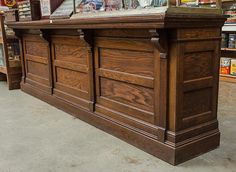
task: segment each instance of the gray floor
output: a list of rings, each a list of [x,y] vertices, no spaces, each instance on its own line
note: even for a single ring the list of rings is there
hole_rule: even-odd
[[[163,172],[176,170],[174,172],[203,172],[207,171],[212,172],[236,172],[236,84],[221,83],[219,107],[219,115],[220,127],[222,134],[221,143],[221,147],[211,152],[175,167],[168,164],[128,144],[85,123],[43,102],[20,91],[8,91],[5,83],[0,81],[0,172]]]

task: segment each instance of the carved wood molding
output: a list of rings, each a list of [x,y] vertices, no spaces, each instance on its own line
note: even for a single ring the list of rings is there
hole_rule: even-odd
[[[166,41],[166,34],[164,31],[160,30],[152,29],[153,30],[148,30],[151,35],[151,42],[153,43],[154,47],[154,57],[157,58],[155,66],[156,66],[156,74],[155,72],[156,78],[155,87],[155,91],[157,94],[158,92],[156,101],[155,106],[156,111],[155,112],[157,116],[156,124],[158,128],[157,136],[159,141],[163,142],[164,143],[166,139],[166,133],[167,113],[167,98],[166,100],[167,92],[167,74],[168,54],[168,45]]]
[[[50,35],[49,31],[44,29],[40,29],[40,37],[44,39],[45,41],[50,42]]]
[[[160,57],[163,58],[167,58],[167,54],[168,50],[167,45],[165,41],[166,41],[165,36],[165,34],[160,31],[159,31],[156,29],[150,29],[149,32],[151,35],[151,41],[156,49],[160,52]],[[157,32],[161,32],[159,33]]]
[[[22,35],[21,30],[17,29],[13,29],[14,32],[16,37],[19,39],[23,38],[22,37]]]
[[[79,33],[80,39],[85,41],[85,35],[82,29],[78,29],[77,32]]]
[[[94,79],[93,81],[94,73],[94,68],[93,70],[94,63],[92,59],[93,59],[93,39],[91,31],[84,30],[80,29],[78,29],[77,32],[79,33],[79,37],[81,41],[82,41],[87,45],[87,49],[88,57],[90,60],[88,60],[89,62],[89,67],[88,73],[90,77],[90,80],[93,80],[89,83],[92,84],[89,86],[91,89],[90,93],[92,98],[90,101],[89,106],[89,110],[92,112],[96,111],[95,110],[95,103],[94,96],[95,98],[94,87]]]
[[[92,47],[93,46],[92,37],[92,33],[91,32],[86,30],[87,31],[81,30],[83,29],[78,29],[77,31],[79,34],[81,40],[87,43],[89,47]]]

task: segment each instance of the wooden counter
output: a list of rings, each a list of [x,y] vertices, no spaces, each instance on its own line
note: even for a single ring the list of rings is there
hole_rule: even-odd
[[[23,76],[21,85],[22,90],[47,102],[143,150],[169,163],[175,165],[218,147],[220,140],[220,134],[218,129],[217,110],[221,31],[225,18],[220,15],[195,15],[183,14],[167,15],[162,13],[143,16],[130,16],[103,18],[77,19],[49,21],[49,20],[30,22],[8,23],[8,26],[14,28],[16,33],[21,40],[22,46],[22,52]]]

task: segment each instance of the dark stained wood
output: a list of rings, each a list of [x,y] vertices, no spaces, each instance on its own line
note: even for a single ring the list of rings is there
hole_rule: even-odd
[[[0,81],[6,81],[7,79],[5,74],[1,73],[0,74]]]
[[[219,38],[217,41],[215,38],[220,36],[220,32],[216,28],[214,34],[209,35],[209,31],[201,37],[206,36],[207,41],[200,39],[198,42],[193,40],[186,34],[187,39],[182,36],[184,35],[180,33],[180,37],[176,36],[175,35],[176,41],[182,41],[178,46],[176,43],[177,48],[173,51],[177,53],[177,61],[179,58],[179,67],[175,66],[176,69],[172,68],[171,69],[175,70],[179,71],[179,75],[175,76],[178,81],[183,84],[176,85],[178,92],[178,95],[176,95],[175,105],[178,116],[174,122],[176,126],[174,127],[177,129],[183,129],[188,128],[191,126],[199,125],[214,119],[216,112],[214,109],[216,108],[216,103],[215,99],[217,98],[218,92],[216,88],[218,84],[212,84],[218,82],[218,77],[215,73],[218,67],[217,66],[219,62]],[[215,111],[213,116],[212,110]],[[175,110],[171,108],[171,111]],[[184,38],[185,41],[181,40]],[[173,97],[170,98],[174,100]]]
[[[200,78],[207,77],[211,76],[213,71],[212,70],[212,54],[213,56],[212,52],[208,51],[205,52],[189,53],[188,53],[185,55],[184,60],[184,70],[189,72],[184,73],[184,81],[186,81]]]
[[[23,55],[23,71],[22,90],[39,98],[103,130],[116,136],[169,163],[175,165],[218,147],[220,135],[218,128],[217,109],[219,71],[220,31],[224,18],[220,16],[193,15],[168,15],[148,15],[144,17],[129,17],[109,19],[105,18],[100,18],[84,20],[55,20],[51,25],[47,21],[11,23],[10,26],[18,30],[22,37]]]
[[[217,25],[221,25],[225,21],[225,17],[221,15],[197,14],[198,15],[183,14],[179,13],[178,15],[174,14],[169,14],[161,13],[157,11],[155,14],[148,13],[140,15],[121,16],[105,17],[107,16],[102,17],[88,18],[87,17],[76,19],[61,19],[50,21],[52,20],[46,20],[27,22],[10,22],[7,24],[11,27],[25,29],[29,28],[36,29],[42,28],[49,29],[57,28],[58,29],[67,29],[69,24],[71,29],[79,29],[77,28],[86,29],[115,29],[120,28],[118,29],[127,28],[134,29],[143,28],[141,29],[147,28],[151,29],[162,28],[199,28],[199,22],[204,27],[209,27],[213,28]]]

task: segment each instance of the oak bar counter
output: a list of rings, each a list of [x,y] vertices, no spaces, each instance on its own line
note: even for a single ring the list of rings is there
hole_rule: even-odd
[[[206,13],[200,14],[182,13],[163,11],[156,11],[148,9],[139,14],[131,12],[125,15],[121,13],[114,15],[95,14],[90,16],[81,14],[70,19],[31,21],[33,22],[18,22],[8,23],[9,27],[14,28],[16,35],[21,39],[23,74],[21,88],[24,92],[28,93],[89,123],[171,164],[176,165],[218,147],[220,140],[217,117],[218,84],[219,74],[221,28],[226,18],[219,14],[210,14]]]

